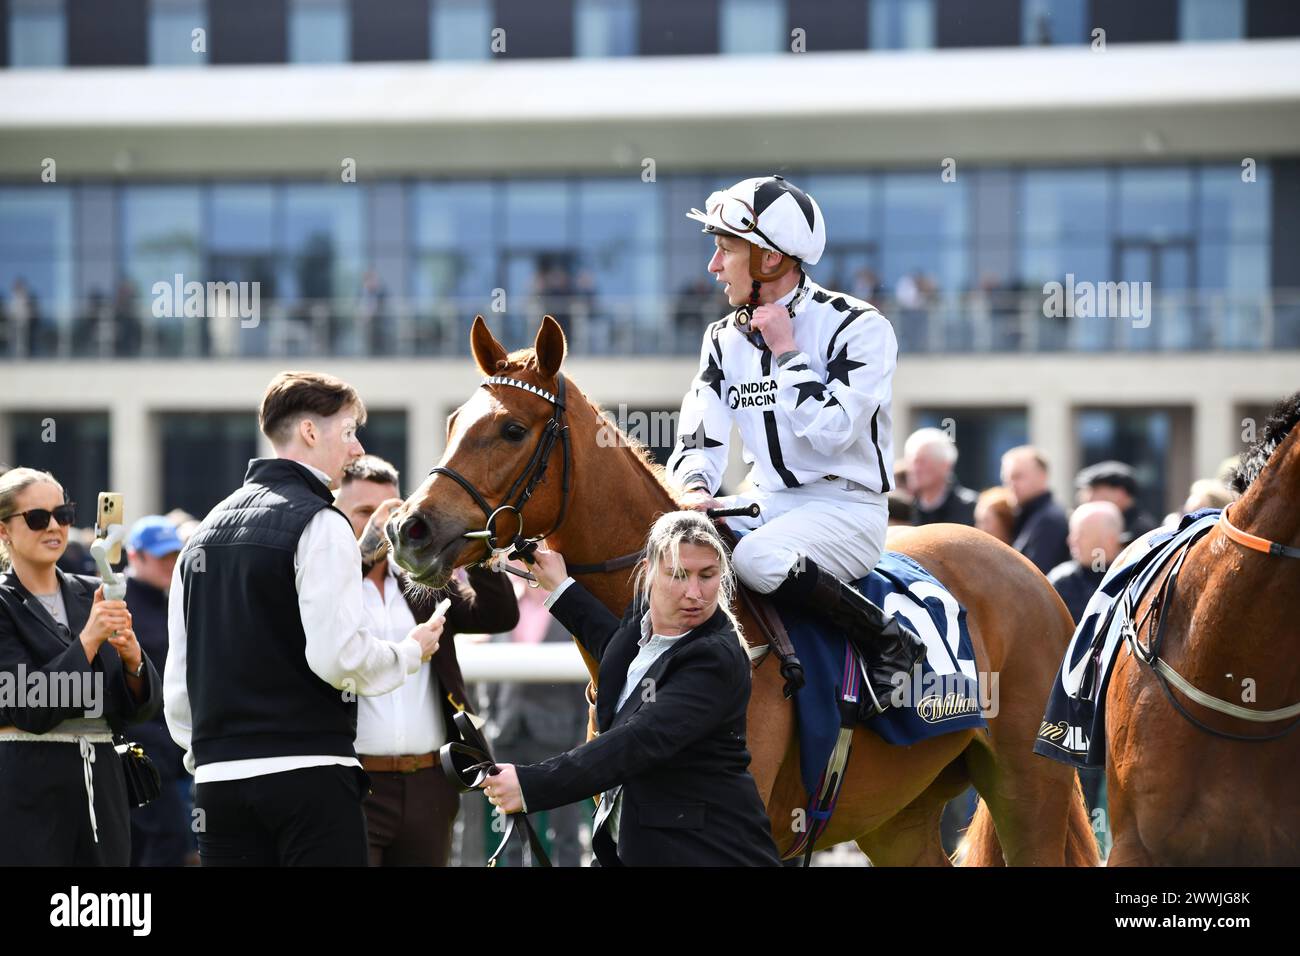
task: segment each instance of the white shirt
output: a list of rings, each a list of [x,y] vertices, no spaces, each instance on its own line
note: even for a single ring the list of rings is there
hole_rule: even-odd
[[[710,325],[704,339],[699,370],[681,406],[677,444],[667,464],[668,475],[682,488],[700,483],[716,494],[725,470],[732,423],[739,428],[751,483],[764,492],[802,485],[833,475],[851,480],[880,495],[892,488],[892,382],[898,346],[892,326],[871,304],[844,294],[828,291],[805,277],[804,283],[776,302],[794,306],[793,333],[797,353],[780,364],[769,350],[755,347],[727,316]]]
[[[400,686],[409,675],[420,671],[422,653],[419,643],[411,637],[396,643],[376,637],[369,629],[362,598],[361,555],[350,524],[332,509],[322,509],[309,521],[298,542],[294,557],[295,582],[305,638],[305,657],[312,672],[338,690],[350,690],[361,696],[382,695]],[[178,559],[172,580],[168,608],[169,651],[164,679],[164,714],[172,739],[185,750],[184,765],[198,783],[238,779],[321,765],[360,766],[355,758],[332,755],[307,755],[257,758],[209,763],[196,770],[192,749],[192,715],[186,680],[186,634],[184,594]],[[323,471],[301,462],[328,487],[331,478]]]
[[[435,751],[447,741],[440,700],[441,690],[430,661],[424,662],[416,675],[388,693],[377,696],[360,697],[358,701],[358,729],[355,748],[359,755],[393,755],[426,754]],[[390,555],[385,564],[384,590],[382,596],[372,579],[362,581],[363,603],[370,630],[383,640],[399,644],[417,623],[400,589]]]

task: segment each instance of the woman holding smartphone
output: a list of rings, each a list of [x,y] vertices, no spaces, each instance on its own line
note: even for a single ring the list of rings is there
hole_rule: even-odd
[[[0,865],[129,865],[130,835],[126,785],[121,761],[112,744],[112,733],[154,717],[162,703],[160,678],[136,639],[125,602],[105,600],[98,578],[64,573],[55,565],[66,549],[76,509],[52,474],[18,467],[0,476],[0,547],[11,565],[0,578]]]

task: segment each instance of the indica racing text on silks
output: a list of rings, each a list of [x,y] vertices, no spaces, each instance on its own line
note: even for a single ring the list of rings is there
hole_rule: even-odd
[[[769,378],[754,382],[743,382],[730,386],[727,391],[728,406],[733,409],[742,408],[771,407],[776,405],[778,384],[774,378]]]

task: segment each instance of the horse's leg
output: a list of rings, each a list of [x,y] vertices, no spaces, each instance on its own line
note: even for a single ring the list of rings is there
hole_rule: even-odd
[[[873,866],[950,866],[951,862],[942,845],[940,819],[947,803],[966,789],[969,784],[964,762],[959,759],[948,765],[930,787],[894,817],[872,832],[861,837],[856,842],[860,849],[871,859]]]

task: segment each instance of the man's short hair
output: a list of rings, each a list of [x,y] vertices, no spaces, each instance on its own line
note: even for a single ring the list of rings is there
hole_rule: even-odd
[[[1130,497],[1137,497],[1139,490],[1134,471],[1129,465],[1118,461],[1108,460],[1081,469],[1076,476],[1076,488],[1082,489],[1100,486],[1118,488],[1128,493]]]
[[[1029,455],[1044,472],[1049,472],[1049,465],[1046,456],[1036,447],[1029,445],[1022,445],[1011,448],[1002,455],[1002,461],[1005,462],[1010,458],[1025,455]]]
[[[398,470],[389,462],[376,455],[366,453],[345,466],[340,486],[345,486],[355,481],[369,481],[380,484],[391,484],[400,489]]]
[[[298,421],[307,415],[327,418],[348,407],[355,407],[358,426],[366,422],[366,409],[356,390],[350,385],[331,375],[307,371],[284,371],[275,376],[264,393],[259,414],[259,425],[262,431],[274,445],[283,446],[291,439]]]

